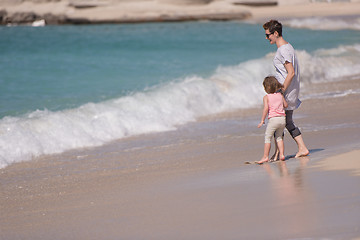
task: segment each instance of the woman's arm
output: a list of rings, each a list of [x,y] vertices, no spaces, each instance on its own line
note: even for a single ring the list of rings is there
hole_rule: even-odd
[[[265,119],[268,113],[268,99],[266,94],[263,99],[263,104],[264,104],[262,116],[261,121],[258,125],[258,129],[259,128],[265,123]]]
[[[293,66],[291,62],[286,61],[284,65],[285,69],[286,67],[287,73],[288,73],[283,85],[283,90],[285,93],[286,89],[290,86],[292,80],[295,75],[294,67]]]

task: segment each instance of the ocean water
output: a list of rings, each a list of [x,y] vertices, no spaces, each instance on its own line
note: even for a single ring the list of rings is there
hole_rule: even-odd
[[[1,51],[0,66],[0,168],[46,154],[54,154],[78,148],[100,146],[114,140],[136,135],[174,130],[181,125],[196,121],[200,117],[225,112],[261,106],[263,93],[262,82],[264,77],[275,72],[271,62],[277,46],[271,46],[266,39],[261,25],[243,22],[188,22],[184,23],[157,23],[117,25],[48,26],[39,28],[22,26],[12,27],[0,27],[0,47]],[[348,19],[340,24],[337,18],[310,18],[285,22],[284,36],[297,50],[302,76],[302,99],[332,97],[334,93],[306,94],[306,89],[319,82],[332,82],[360,77],[360,41],[359,18]],[[349,94],[360,94],[360,89],[350,89],[344,92],[336,92],[337,96]]]

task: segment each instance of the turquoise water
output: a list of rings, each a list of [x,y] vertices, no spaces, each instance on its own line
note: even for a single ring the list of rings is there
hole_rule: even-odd
[[[0,27],[0,47],[1,51],[0,66],[0,145],[0,167],[44,154],[57,153],[80,147],[97,146],[112,140],[143,133],[172,130],[178,125],[193,121],[200,116],[242,108],[254,107],[261,103],[262,90],[261,85],[262,78],[273,71],[271,56],[276,50],[276,46],[271,46],[266,39],[261,25],[237,22],[188,22],[186,23],[157,23],[121,25],[48,26],[41,28],[20,26],[16,27]],[[287,27],[284,32],[284,36],[295,48],[302,64],[301,69],[304,82],[331,81],[360,74],[360,30],[312,30]]]
[[[2,103],[0,116],[16,115],[39,109],[59,110],[72,107],[76,107],[88,102],[97,102],[125,95],[131,92],[141,91],[145,88],[192,74],[208,75],[219,65],[232,65],[245,60],[262,56],[265,50],[265,45],[255,27],[249,25],[233,23],[224,24],[216,23],[195,23],[165,24],[113,25],[81,26],[52,26],[41,28],[18,27],[1,29],[0,47],[2,51],[1,66],[1,80],[2,86],[0,94]],[[242,34],[246,34],[257,35],[258,43],[262,45],[262,50],[243,47],[251,44],[251,40],[242,38]]]
[[[43,28],[17,27],[0,27],[0,47],[2,54],[0,61],[1,83],[0,95],[1,99],[0,117],[19,115],[39,109],[58,110],[77,107],[88,102],[97,102],[126,95],[165,82],[191,75],[210,76],[218,66],[236,65],[241,62],[262,57],[266,53],[276,50],[265,41],[262,26],[233,22],[196,22],[194,23],[168,23],[125,25],[67,26],[51,26]],[[285,35],[295,48],[311,51],[321,48],[334,48],[341,44],[346,45],[358,43],[360,36],[359,31],[318,31],[298,29],[287,29]]]

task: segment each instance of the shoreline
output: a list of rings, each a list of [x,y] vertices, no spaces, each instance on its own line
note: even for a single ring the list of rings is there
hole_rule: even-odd
[[[124,2],[100,4],[86,7],[77,7],[69,2],[65,1],[42,3],[34,3],[27,1],[20,4],[16,4],[2,3],[0,14],[0,23],[3,25],[30,24],[43,19],[47,25],[68,24],[93,24],[116,23],[130,23],[163,22],[198,21],[204,20],[215,21],[246,20],[261,21],[274,17],[281,18],[311,17],[318,16],[342,16],[359,15],[360,2],[332,3],[308,3],[298,4],[290,2],[286,5],[252,7],[250,6],[234,4],[228,1],[223,0],[219,0],[207,4],[197,5],[179,5],[154,1],[134,2]]]
[[[216,132],[200,137],[192,133],[197,124],[215,124],[226,119],[233,121],[244,115],[239,112],[224,116],[215,116],[184,127],[177,131],[146,135],[117,141],[102,147],[72,151],[58,155],[45,156],[35,161],[14,164],[0,170],[0,211],[1,237],[5,239],[120,239],[227,239],[242,238],[247,239],[272,237],[271,239],[307,238],[334,238],[351,239],[360,236],[360,231],[356,224],[360,211],[359,175],[360,163],[356,158],[360,150],[358,135],[360,111],[350,107],[359,104],[360,100],[356,94],[336,98],[304,100],[295,118],[304,135],[304,139],[310,150],[310,156],[296,159],[290,157],[297,151],[295,142],[286,133],[285,142],[286,161],[260,165],[244,163],[249,160],[255,161],[261,158],[263,145],[263,129],[254,128],[254,134],[245,138],[230,129],[219,128]],[[160,142],[164,139],[175,138],[180,135],[183,141],[164,144],[122,149],[122,145],[131,145],[131,141]],[[254,113],[246,116],[246,121],[258,120],[257,108]],[[356,88],[360,80],[350,82]],[[257,231],[260,225],[263,231]]]

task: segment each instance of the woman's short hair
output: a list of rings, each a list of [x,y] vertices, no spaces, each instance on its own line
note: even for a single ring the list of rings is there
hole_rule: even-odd
[[[271,20],[269,21],[264,24],[263,25],[264,30],[269,30],[270,33],[274,33],[276,31],[278,32],[279,36],[282,36],[282,24],[276,20]]]

